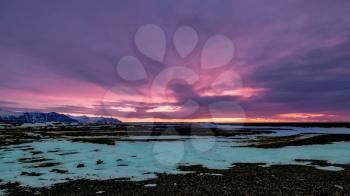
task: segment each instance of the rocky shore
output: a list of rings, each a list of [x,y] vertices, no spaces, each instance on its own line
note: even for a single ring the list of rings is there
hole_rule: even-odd
[[[5,189],[9,195],[109,195],[350,195],[350,166],[343,165],[344,171],[325,171],[316,169],[310,166],[279,165],[268,167],[263,167],[258,164],[238,164],[227,170],[214,170],[198,166],[182,166],[178,169],[191,172],[184,174],[157,174],[158,178],[150,180],[135,182],[124,179],[105,180],[101,181],[91,180],[82,180],[70,181],[66,183],[58,184],[48,188],[36,188],[22,187],[17,184],[7,184],[0,186],[0,188]]]
[[[319,134],[307,136],[307,135],[300,134],[300,135],[287,136],[277,137],[267,137],[259,138],[258,141],[254,142],[254,144],[250,145],[247,146],[249,147],[264,148],[279,148],[289,146],[301,146],[305,145],[322,144],[329,144],[335,142],[346,142],[350,141],[350,134]]]

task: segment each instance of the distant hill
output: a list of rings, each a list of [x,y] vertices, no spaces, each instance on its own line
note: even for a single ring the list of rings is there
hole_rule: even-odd
[[[79,123],[84,124],[117,124],[122,122],[117,119],[113,118],[97,117],[78,116],[68,116],[71,118],[78,121]]]
[[[96,124],[117,124],[121,122],[118,119],[101,117],[97,117],[77,116],[72,116],[61,114],[54,112],[45,113],[41,112],[16,112],[1,110],[0,108],[0,122],[3,123],[13,124],[36,123],[44,123],[53,122],[70,123],[91,124],[91,123]]]

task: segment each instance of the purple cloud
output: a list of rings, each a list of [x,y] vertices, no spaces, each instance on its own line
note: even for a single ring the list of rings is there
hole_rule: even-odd
[[[14,0],[0,2],[0,106],[4,108],[17,109],[50,110],[69,113],[84,113],[98,115],[107,115],[101,103],[108,89],[114,87],[127,86],[146,96],[152,82],[166,67],[178,65],[186,66],[196,71],[202,78],[194,84],[189,85],[176,81],[168,85],[172,102],[161,102],[157,104],[145,101],[138,105],[138,110],[130,115],[135,118],[144,118],[150,113],[160,118],[169,118],[157,112],[146,112],[163,105],[177,106],[192,98],[201,108],[191,118],[206,118],[208,113],[202,106],[217,102],[234,101],[241,105],[249,118],[277,118],[278,114],[293,113],[323,113],[336,116],[332,120],[350,120],[348,99],[350,95],[350,39],[348,35],[350,31],[350,22],[347,18],[350,11],[350,2],[341,0],[334,2],[311,0],[290,0],[284,1],[274,0],[258,1],[231,0],[217,1],[202,0],[186,1],[155,0],[149,1],[118,1],[108,0],[101,2],[87,0],[47,2],[42,0],[36,1],[27,1]],[[233,41],[235,46],[235,58],[226,66],[212,70],[208,74],[199,69],[201,50],[207,39],[218,33],[224,35]],[[145,56],[142,52],[138,51],[134,41],[135,34],[140,26],[146,24],[154,24],[159,26],[165,31],[167,44],[164,62],[158,62]],[[260,90],[251,95],[235,94],[221,94],[206,88],[224,71],[233,69],[242,79],[242,88]],[[149,78],[142,81],[127,81],[117,75],[116,66],[123,56],[135,56],[141,61]],[[174,34],[180,26],[191,26],[198,34],[198,43],[187,57],[181,58],[172,44]],[[130,99],[129,106],[133,104]]]

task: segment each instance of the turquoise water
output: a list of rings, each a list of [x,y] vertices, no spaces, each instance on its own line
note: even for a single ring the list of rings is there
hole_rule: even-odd
[[[73,142],[66,140],[46,140],[25,144],[10,146],[4,149],[0,149],[0,172],[3,183],[10,182],[19,182],[23,185],[27,185],[36,187],[47,186],[72,179],[103,179],[122,178],[126,177],[132,180],[143,180],[157,177],[154,173],[160,172],[175,173],[181,173],[176,169],[178,165],[189,165],[200,164],[213,169],[224,169],[232,166],[233,163],[266,163],[267,165],[280,164],[304,164],[306,163],[295,162],[294,159],[313,159],[326,160],[331,163],[346,164],[350,163],[350,142],[338,142],[333,144],[321,145],[313,145],[294,147],[294,146],[275,149],[261,149],[250,147],[236,147],[242,144],[236,139],[231,138],[209,137],[190,137],[182,138],[179,136],[161,136],[162,139],[173,138],[181,138],[181,140],[171,141],[117,141],[115,145],[108,145],[87,143]],[[60,165],[49,167],[34,167],[44,162],[36,163],[24,163],[19,161],[20,158],[40,158],[51,159],[46,162],[60,163]],[[41,176],[20,176],[21,172],[32,172],[41,173]],[[68,170],[68,173],[64,174],[49,172],[54,169]],[[320,169],[335,170],[339,170],[342,168],[334,167],[318,167]],[[43,152],[42,154],[32,155],[29,151],[39,151]],[[84,168],[75,168],[80,163],[85,164]],[[104,160],[102,164],[97,165],[96,160]],[[142,139],[142,137],[137,137],[133,139]]]

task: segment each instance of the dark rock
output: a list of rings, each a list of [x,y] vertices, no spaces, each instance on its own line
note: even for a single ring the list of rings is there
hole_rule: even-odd
[[[61,150],[57,149],[53,150],[46,151],[49,153],[54,153],[61,152]]]
[[[20,150],[26,151],[30,151],[35,149],[32,147],[27,147],[29,148],[24,148]]]
[[[103,163],[105,161],[99,160],[95,163],[98,165]]]
[[[79,164],[78,163],[77,168],[81,168],[86,166],[83,164]]]
[[[52,172],[64,174],[68,173],[68,170],[52,169],[50,172]]]
[[[33,155],[42,154],[44,152],[38,151],[31,151],[29,152]]]
[[[295,159],[295,161],[300,162],[309,162],[311,163],[307,165],[320,166],[329,166],[333,165],[329,163],[325,160],[321,160],[307,159]]]
[[[73,138],[75,139],[71,139],[71,141],[76,142],[84,142],[89,143],[102,144],[111,145],[115,145],[115,141],[114,139],[106,138]]]
[[[80,152],[66,152],[64,153],[60,153],[57,155],[63,156],[68,155],[77,154]]]
[[[22,163],[37,163],[46,161],[50,161],[52,159],[47,159],[43,157],[33,157],[29,158],[19,158],[18,161]]]
[[[56,166],[61,164],[62,163],[53,162],[49,162],[47,163],[43,163],[35,166],[36,168],[43,167],[51,167]]]
[[[19,175],[24,176],[41,176],[41,174],[40,173],[32,172],[21,172],[21,174]]]

